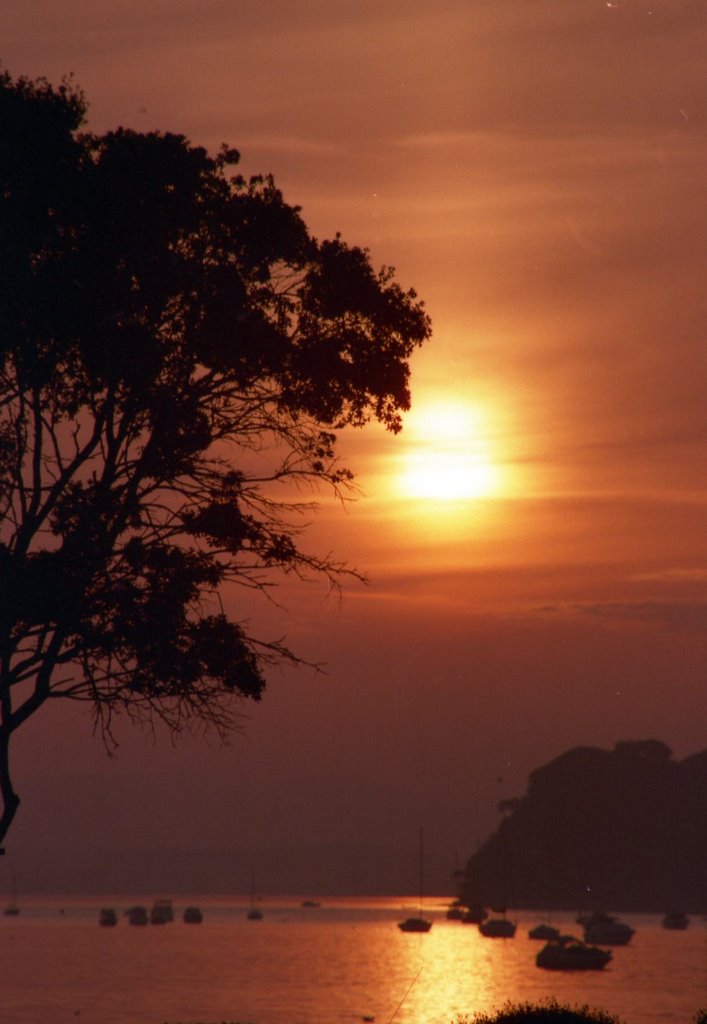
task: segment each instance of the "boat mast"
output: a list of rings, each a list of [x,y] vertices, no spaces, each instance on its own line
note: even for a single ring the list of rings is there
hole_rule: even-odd
[[[420,826],[419,835],[419,902],[420,918],[422,915],[422,909],[424,893],[424,872],[423,868],[424,846],[423,828]]]

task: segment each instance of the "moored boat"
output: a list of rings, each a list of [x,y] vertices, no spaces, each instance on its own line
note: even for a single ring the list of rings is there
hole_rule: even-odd
[[[147,925],[149,920],[147,909],[143,906],[137,905],[130,908],[125,912],[128,918],[128,923],[133,926],[143,927]]]
[[[203,915],[199,907],[195,906],[187,906],[183,913],[183,922],[186,924],[200,924],[203,920]]]
[[[150,924],[164,924],[172,922],[174,917],[172,902],[170,899],[157,899],[153,905],[150,914]]]
[[[602,949],[596,946],[585,943],[571,936],[561,936],[560,938],[549,941],[536,956],[536,965],[541,968],[549,970],[599,970],[604,968],[613,957],[611,951]]]
[[[662,928],[670,930],[686,930],[689,924],[689,918],[687,914],[681,911],[674,910],[666,913],[662,920]]]
[[[591,944],[612,945],[627,945],[635,931],[631,926],[609,915],[600,915],[589,921],[584,927],[584,941]]]
[[[488,918],[488,911],[480,904],[475,904],[468,907],[462,918],[462,924],[478,924]]]
[[[100,909],[99,918],[99,925],[105,927],[112,927],[117,925],[118,921],[117,915],[115,909],[111,907],[105,907]]]
[[[575,918],[576,923],[585,929],[596,924],[604,924],[616,921],[616,917],[602,910],[593,910],[589,911],[580,911]]]
[[[261,910],[256,906],[255,885],[255,875],[254,868],[251,869],[251,889],[250,908],[246,915],[247,920],[256,921],[262,920],[263,914]]]
[[[517,925],[505,918],[490,918],[485,921],[479,922],[478,927],[479,931],[484,937],[499,938],[514,938]]]
[[[17,890],[16,881],[13,875],[12,882],[12,897],[11,902],[6,905],[3,911],[4,916],[14,917],[15,916],[19,916],[20,912],[20,908],[17,899]]]
[[[411,932],[424,933],[429,931],[432,926],[432,922],[421,917],[410,917],[398,923],[399,929],[404,932]]]
[[[422,907],[424,895],[424,848],[423,831],[421,827],[419,834],[419,912],[417,916],[412,916],[398,923],[398,926],[401,931],[408,933],[428,933],[432,926],[432,922],[422,917]]]
[[[548,941],[560,938],[560,931],[555,927],[543,922],[528,931],[528,938],[535,940],[543,940]]]
[[[449,905],[445,915],[448,920],[456,920],[461,921],[464,917],[465,911],[463,906],[458,899]]]

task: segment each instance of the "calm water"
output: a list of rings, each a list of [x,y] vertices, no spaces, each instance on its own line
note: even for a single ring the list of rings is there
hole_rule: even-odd
[[[435,923],[428,935],[403,935],[395,925],[403,915],[403,899],[323,900],[320,909],[303,909],[297,900],[264,900],[262,922],[245,920],[246,903],[237,899],[175,901],[176,922],[167,926],[130,927],[122,917],[116,929],[98,927],[98,907],[107,903],[120,911],[140,899],[115,898],[110,901],[24,901],[20,918],[0,918],[0,1023],[5,1024],[219,1024],[223,1021],[262,1024],[353,1024],[369,1014],[381,1024],[451,1024],[459,1015],[500,1007],[507,1000],[537,1000],[554,994],[562,1000],[605,1008],[631,1024],[691,1024],[698,1006],[707,1004],[707,921],[694,917],[687,932],[666,932],[655,915],[623,915],[637,930],[629,946],[615,950],[613,963],[604,972],[550,975],[535,966],[534,957],[541,945],[528,939],[527,932],[541,917],[526,911],[509,915],[519,923],[515,940],[483,939],[475,927],[446,921],[443,907],[425,907]],[[205,914],[202,926],[184,926],[180,914],[186,902],[198,902]],[[554,915],[553,924],[578,933],[570,915]]]

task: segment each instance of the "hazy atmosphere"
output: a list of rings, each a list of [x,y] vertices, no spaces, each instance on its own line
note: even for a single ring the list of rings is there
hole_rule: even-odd
[[[146,890],[244,892],[253,858],[261,864],[260,888],[265,891],[415,891],[417,829],[425,829],[429,890],[453,892],[452,874],[499,823],[498,800],[523,795],[529,772],[576,745],[611,747],[619,740],[657,738],[682,758],[707,746],[707,465],[705,248],[707,165],[707,13],[703,0],[495,0],[270,2],[255,0],[75,0],[67,5],[25,0],[0,10],[0,65],[14,77],[73,78],[88,97],[88,128],[174,131],[215,153],[224,141],[240,150],[242,174],[270,173],[315,236],[368,247],[373,266],[392,265],[402,288],[415,288],[432,320],[433,336],[412,359],[412,409],[397,437],[378,426],[343,432],[340,456],[356,474],[357,500],[341,503],[322,491],[304,547],[345,560],[368,578],[345,582],[342,594],[286,576],[273,603],[234,588],[223,595],[227,606],[323,669],[274,670],[261,705],[244,707],[242,727],[227,748],[208,735],[177,742],[120,724],[116,756],[108,757],[86,711],[57,702],[22,728],[14,742],[15,786],[23,799],[0,868],[0,886],[34,892]]]

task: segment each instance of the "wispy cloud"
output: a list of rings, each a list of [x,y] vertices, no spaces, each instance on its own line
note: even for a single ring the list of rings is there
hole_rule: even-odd
[[[707,582],[707,567],[699,566],[695,567],[676,567],[636,574],[632,578],[637,581],[673,583],[682,584],[702,584]]]
[[[298,135],[260,133],[252,134],[247,132],[239,137],[239,144],[244,151],[250,152],[257,149],[259,151],[265,150],[270,153],[281,155],[306,156],[312,159],[323,158],[329,158],[340,155],[340,146],[322,139]]]
[[[550,604],[536,608],[535,612],[545,615],[572,615],[576,614],[601,619],[639,623],[649,626],[660,626],[672,631],[681,631],[702,634],[707,626],[707,601],[632,601]]]

